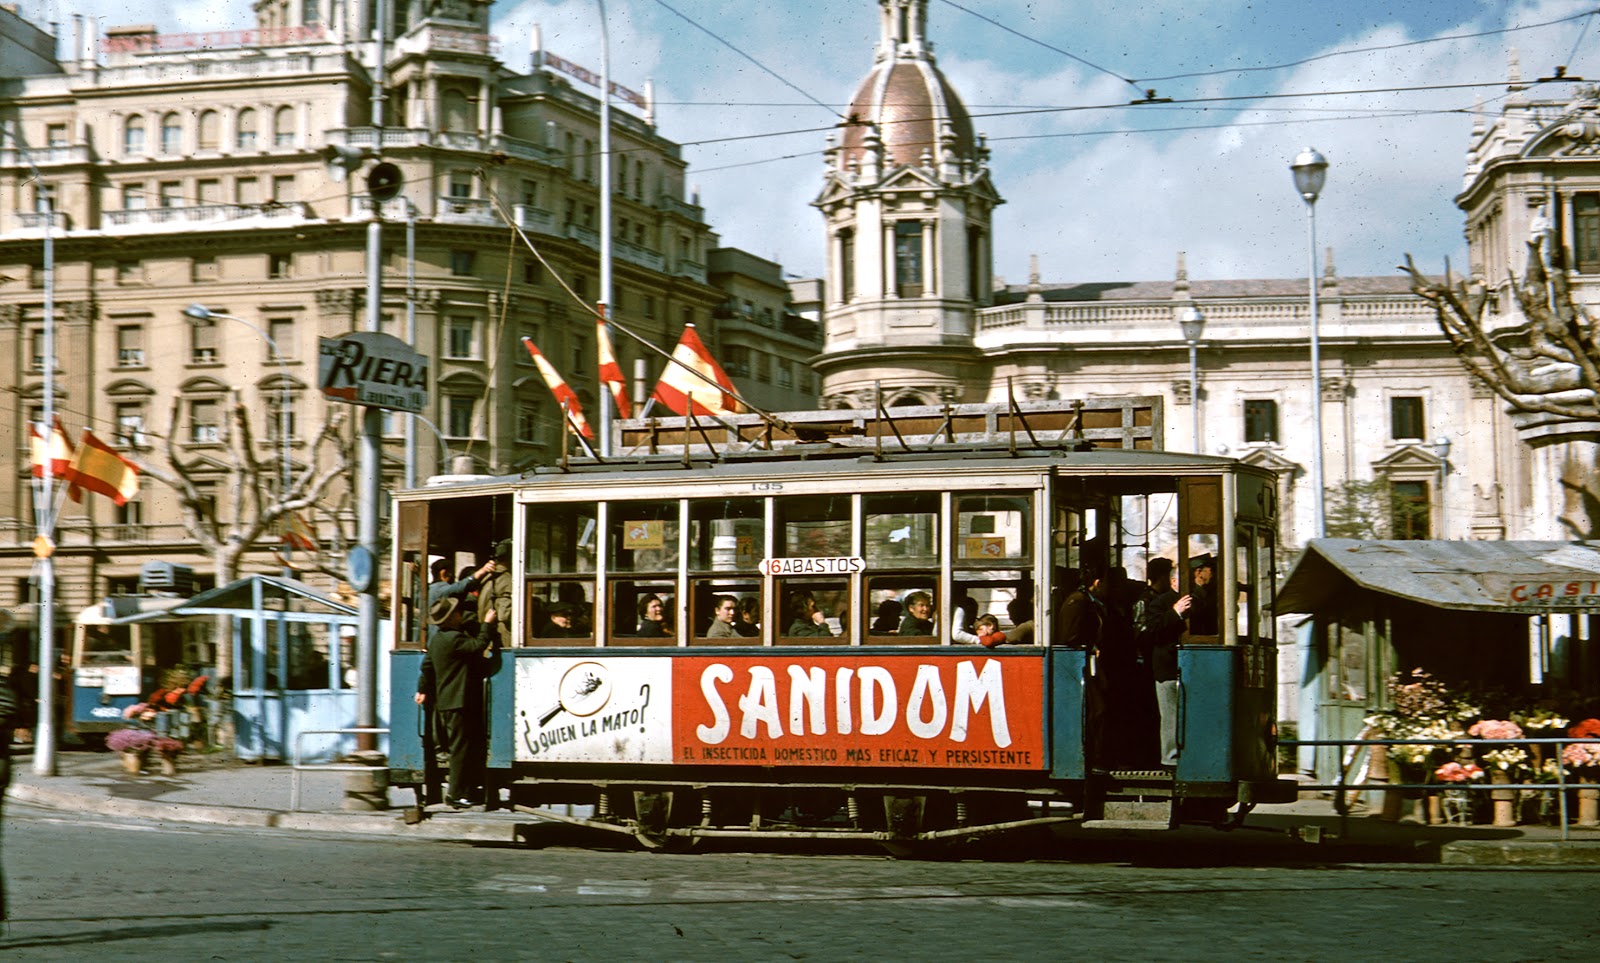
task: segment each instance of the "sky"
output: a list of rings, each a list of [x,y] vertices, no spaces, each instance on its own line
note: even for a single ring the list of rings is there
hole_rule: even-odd
[[[1456,207],[1475,102],[1496,113],[1506,93],[1508,54],[1517,50],[1525,79],[1553,76],[1556,67],[1600,81],[1600,23],[1593,0],[1151,0],[1117,5],[1082,0],[929,0],[929,33],[939,64],[990,141],[992,179],[1004,200],[994,219],[995,274],[1024,283],[1034,254],[1046,283],[1171,279],[1181,250],[1191,279],[1302,277],[1307,269],[1306,208],[1293,186],[1288,164],[1307,145],[1330,161],[1326,187],[1316,206],[1318,248],[1332,247],[1340,275],[1389,275],[1409,251],[1426,271],[1465,263],[1462,216]],[[735,3],[724,0],[605,0],[613,81],[640,91],[653,84],[660,134],[684,146],[688,177],[722,243],[776,260],[793,276],[819,276],[825,252],[822,215],[810,205],[822,187],[824,138],[871,65],[878,34],[877,0]],[[538,24],[545,49],[596,71],[601,67],[599,0],[496,0],[491,17],[503,62],[526,71],[533,27]],[[152,22],[164,33],[251,26],[250,3],[238,0],[23,0],[23,14],[48,21],[68,12],[91,12],[103,26]],[[1171,104],[1128,105],[1150,88]],[[1575,86],[1551,83],[1537,92],[1565,97]]]

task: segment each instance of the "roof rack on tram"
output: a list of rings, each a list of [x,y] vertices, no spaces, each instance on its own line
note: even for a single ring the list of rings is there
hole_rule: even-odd
[[[775,417],[761,414],[701,415],[639,418],[613,421],[613,457],[622,460],[653,456],[716,458],[786,452],[795,455],[817,450],[868,450],[883,457],[903,452],[935,452],[965,447],[1002,448],[1015,452],[1031,450],[1161,450],[1163,409],[1160,396],[1073,400],[1016,401],[786,412]]]

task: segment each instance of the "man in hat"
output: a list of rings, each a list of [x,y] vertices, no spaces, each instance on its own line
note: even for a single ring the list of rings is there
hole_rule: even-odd
[[[485,752],[483,726],[483,680],[488,661],[498,647],[491,645],[495,616],[492,611],[483,617],[481,635],[475,636],[463,630],[466,607],[461,599],[450,596],[432,604],[428,618],[433,627],[419,676],[415,703],[433,709],[441,741],[449,759],[446,802],[453,809],[464,809],[474,804],[468,794],[480,789]]]
[[[1172,560],[1154,556],[1146,565],[1147,585],[1135,606],[1135,637],[1138,654],[1153,681],[1159,721],[1160,762],[1165,767],[1176,767],[1178,754],[1177,719],[1179,705],[1178,644],[1184,629],[1184,618],[1192,612],[1193,596],[1178,596]],[[1136,747],[1145,741],[1136,735]]]
[[[549,622],[541,633],[541,637],[550,638],[577,638],[586,637],[585,633],[574,624],[573,606],[568,603],[558,602],[547,609]]]
[[[513,543],[509,538],[496,543],[488,577],[481,585],[478,597],[478,606],[480,621],[493,611],[498,642],[503,647],[514,645],[512,637],[512,599],[514,591],[512,580],[512,565]]]
[[[1216,636],[1218,629],[1218,611],[1214,580],[1215,572],[1215,559],[1211,554],[1207,553],[1190,558],[1189,563],[1191,574],[1191,586],[1190,595],[1192,603],[1188,618],[1189,633],[1193,636]]]
[[[437,602],[445,598],[464,595],[489,574],[493,569],[493,560],[487,563],[456,581],[451,581],[451,562],[443,557],[435,556],[430,558],[430,571],[431,581],[428,587],[428,598],[430,609]]]

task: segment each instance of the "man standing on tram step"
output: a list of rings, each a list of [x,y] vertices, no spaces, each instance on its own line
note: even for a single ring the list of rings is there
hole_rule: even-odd
[[[705,635],[706,638],[723,639],[742,638],[734,626],[738,616],[738,602],[732,595],[718,595],[713,598],[715,606],[712,621]]]
[[[1215,578],[1215,558],[1207,553],[1191,558],[1189,562],[1192,586],[1190,592],[1193,603],[1188,618],[1190,635],[1195,636],[1215,636],[1218,630],[1218,611]]]
[[[1193,600],[1190,595],[1178,596],[1172,560],[1156,556],[1146,566],[1147,586],[1134,608],[1135,636],[1139,655],[1149,667],[1153,679],[1159,716],[1161,765],[1166,768],[1175,768],[1178,760],[1177,718],[1179,703],[1178,662],[1178,643],[1185,626],[1185,615],[1191,611]]]
[[[514,591],[512,580],[512,563],[513,543],[509,538],[496,543],[490,564],[491,572],[480,588],[478,600],[479,619],[484,620],[489,612],[494,613],[498,644],[502,647],[512,647],[512,599]]]
[[[463,595],[484,578],[493,570],[493,561],[487,563],[458,581],[450,581],[451,566],[447,559],[437,556],[432,558],[430,565],[431,582],[428,587],[428,599],[430,610],[434,604],[443,599]]]
[[[433,604],[428,615],[433,629],[421,668],[415,702],[420,706],[432,706],[448,758],[447,804],[458,811],[475,804],[467,794],[481,789],[485,750],[483,727],[483,680],[488,664],[498,647],[491,644],[496,616],[492,611],[484,616],[479,637],[462,631],[464,618],[461,599],[449,597]]]

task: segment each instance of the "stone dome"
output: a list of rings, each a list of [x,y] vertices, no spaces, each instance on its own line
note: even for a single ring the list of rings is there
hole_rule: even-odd
[[[854,163],[866,164],[866,141],[874,123],[883,145],[885,173],[898,167],[920,164],[925,153],[932,157],[935,168],[946,160],[945,151],[952,151],[957,159],[976,159],[976,145],[971,118],[954,89],[928,56],[880,60],[863,80],[851,102],[848,114],[857,123],[844,128],[841,162],[847,168]]]

